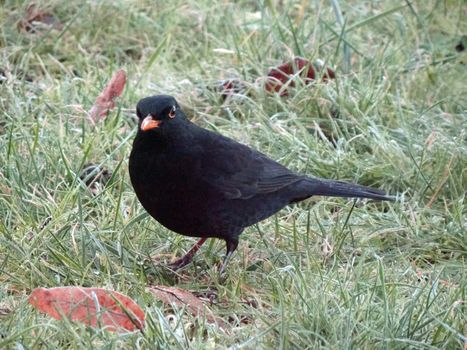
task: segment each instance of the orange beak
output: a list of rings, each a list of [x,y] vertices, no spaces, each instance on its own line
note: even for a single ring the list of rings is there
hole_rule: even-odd
[[[146,131],[157,128],[161,123],[162,121],[155,120],[149,115],[145,118],[144,118],[141,124],[141,127],[140,127],[142,131]]]

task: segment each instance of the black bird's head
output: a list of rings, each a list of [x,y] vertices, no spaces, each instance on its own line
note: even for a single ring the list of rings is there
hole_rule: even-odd
[[[177,102],[172,96],[166,95],[157,95],[144,98],[139,101],[136,108],[137,115],[139,119],[139,131],[144,133],[152,131],[159,131],[162,129],[170,128],[170,125],[175,125],[187,119],[186,118]]]

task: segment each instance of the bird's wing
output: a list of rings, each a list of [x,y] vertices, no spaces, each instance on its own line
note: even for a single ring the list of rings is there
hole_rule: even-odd
[[[227,198],[234,199],[248,199],[258,194],[271,193],[302,179],[303,177],[292,172],[280,164],[270,159],[265,155],[246,146],[229,139],[216,135],[215,146],[211,145],[206,152],[201,165],[204,174],[204,178],[210,186],[212,186]]]

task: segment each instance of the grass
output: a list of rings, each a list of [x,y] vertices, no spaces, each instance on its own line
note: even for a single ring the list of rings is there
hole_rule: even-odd
[[[462,349],[466,342],[466,224],[465,220],[467,87],[466,55],[454,49],[467,33],[464,1],[266,1],[156,1],[37,1],[39,8],[55,16],[55,26],[35,23],[36,33],[22,29],[28,3],[13,0],[3,2],[0,18],[1,83],[0,88],[0,298],[0,348],[25,349],[193,348],[374,349]],[[219,281],[215,266],[224,254],[224,242],[212,240],[189,266],[178,274],[171,274],[162,264],[188,250],[193,241],[167,230],[146,215],[136,199],[128,178],[128,158],[135,131],[134,106],[141,97],[160,93],[173,94],[196,123],[256,147],[295,171],[379,187],[400,197],[395,203],[355,202],[343,199],[317,198],[286,209],[243,232],[238,250],[229,266],[227,281]],[[145,333],[113,334],[51,319],[32,309],[26,299],[33,288],[68,285],[106,287],[129,295],[144,307],[148,318]],[[298,82],[287,98],[265,93],[257,79],[295,54],[322,60],[337,71],[336,81],[305,86]],[[168,308],[146,291],[147,285],[174,285],[205,295],[215,295],[212,311],[226,323],[224,328],[191,316],[187,310]],[[85,114],[113,72],[120,68],[126,69],[130,79],[116,110],[94,128]],[[80,178],[84,166],[92,162],[113,172],[109,182],[93,193]],[[234,96],[223,103],[214,88],[218,79],[241,78],[249,86],[249,94]],[[342,17],[338,24],[332,4],[338,3]]]

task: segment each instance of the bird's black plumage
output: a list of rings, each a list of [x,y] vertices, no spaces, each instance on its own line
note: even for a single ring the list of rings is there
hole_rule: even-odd
[[[237,248],[239,234],[247,227],[270,216],[288,204],[300,201],[314,195],[349,197],[360,197],[384,200],[392,199],[381,190],[338,181],[313,178],[295,173],[261,153],[231,139],[197,126],[188,120],[173,97],[164,95],[143,98],[137,105],[139,125],[131,153],[129,166],[131,181],[138,198],[150,215],[167,228],[183,235],[197,237],[214,237],[226,240],[228,257]],[[191,257],[180,260],[178,265],[184,265]]]

